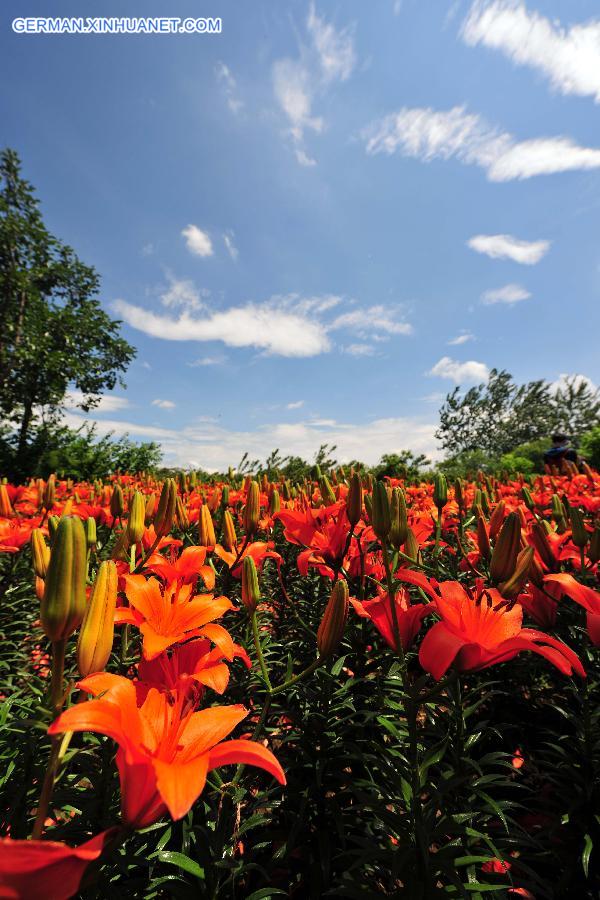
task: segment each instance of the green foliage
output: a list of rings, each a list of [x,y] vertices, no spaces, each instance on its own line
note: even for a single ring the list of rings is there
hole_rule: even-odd
[[[381,460],[371,471],[375,478],[380,479],[386,477],[399,478],[409,480],[418,478],[422,474],[422,470],[430,465],[430,461],[422,454],[417,455],[408,450],[403,450],[398,453],[382,455]]]
[[[591,466],[600,469],[600,425],[599,425],[582,435],[580,443],[580,450],[582,455]]]
[[[26,453],[31,426],[43,408],[47,418],[55,418],[68,389],[74,387],[81,395],[80,406],[87,411],[97,405],[102,391],[115,387],[136,352],[119,334],[119,322],[111,319],[102,308],[98,299],[99,279],[95,270],[81,262],[72,249],[51,235],[44,225],[33,189],[21,176],[19,159],[13,150],[5,150],[0,156],[0,313],[0,413],[17,431],[17,451],[14,474],[30,474],[30,454]]]
[[[600,414],[600,392],[594,389],[584,380],[575,376],[565,379],[555,391],[549,383],[539,380],[517,386],[508,372],[492,369],[487,383],[472,387],[462,395],[460,387],[455,388],[446,398],[440,410],[440,422],[436,435],[449,455],[453,457],[464,452],[482,451],[490,460],[514,451],[519,445],[535,443],[548,438],[553,431],[564,431],[577,442],[580,435],[598,422]],[[519,453],[525,457],[530,458],[528,453]],[[531,460],[537,466],[538,462],[536,458]]]
[[[109,434],[98,439],[95,425],[84,424],[78,430],[50,422],[33,428],[20,465],[29,465],[28,471],[31,476],[47,478],[50,473],[56,473],[61,477],[88,481],[97,478],[103,478],[116,471],[138,472],[155,470],[160,464],[162,453],[159,445],[154,442],[135,443],[126,437],[115,440]],[[15,433],[6,431],[0,437],[0,471],[9,472],[15,470],[18,447]]]

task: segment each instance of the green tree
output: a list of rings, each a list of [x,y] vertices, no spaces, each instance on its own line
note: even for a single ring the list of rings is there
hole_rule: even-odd
[[[581,454],[588,463],[596,469],[600,470],[600,424],[589,431],[583,434],[580,443]]]
[[[399,453],[382,455],[379,463],[371,469],[372,474],[379,479],[386,477],[400,478],[405,479],[414,479],[420,476],[422,469],[432,465],[426,456],[422,454],[416,455],[411,451],[404,450]]]
[[[25,474],[33,462],[28,445],[31,429],[40,418],[45,421],[56,419],[67,390],[74,386],[82,395],[80,406],[87,411],[96,405],[102,392],[122,383],[122,375],[136,352],[119,334],[120,322],[110,319],[98,301],[99,277],[93,268],[82,263],[71,248],[50,234],[44,225],[32,186],[21,177],[19,157],[8,148],[0,154],[0,412],[16,432],[17,474]]]
[[[577,444],[582,435],[600,424],[600,391],[592,386],[586,379],[576,375],[562,379],[556,392],[554,400],[556,413],[556,428],[571,437]]]

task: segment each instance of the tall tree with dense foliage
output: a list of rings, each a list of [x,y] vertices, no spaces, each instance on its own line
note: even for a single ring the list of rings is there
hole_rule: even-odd
[[[81,407],[87,411],[97,405],[102,391],[114,388],[136,352],[119,334],[120,323],[109,317],[98,301],[99,277],[95,270],[82,262],[71,248],[49,233],[44,224],[32,186],[22,178],[19,158],[13,150],[5,149],[0,157],[0,412],[15,431],[15,452],[21,466],[32,467],[27,453],[29,436],[38,416],[55,417],[69,387],[81,392]]]
[[[440,422],[436,435],[444,450],[450,455],[481,450],[489,456],[498,457],[509,452],[517,446],[547,437],[554,431],[563,431],[576,441],[580,435],[599,422],[600,406],[600,393],[582,379],[576,377],[566,378],[557,389],[543,380],[532,381],[518,386],[507,371],[492,369],[488,381],[471,388],[463,394],[460,387],[456,387],[446,398],[440,410]]]

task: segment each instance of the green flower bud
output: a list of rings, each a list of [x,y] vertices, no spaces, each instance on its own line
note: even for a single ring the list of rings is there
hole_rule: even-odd
[[[397,487],[392,490],[392,496],[390,506],[390,516],[391,520],[390,541],[393,546],[398,550],[405,542],[408,535],[408,523],[406,506],[404,492]]]
[[[443,473],[436,473],[434,477],[433,488],[433,501],[437,508],[439,513],[440,513],[448,501],[448,491],[446,478]]]
[[[85,611],[86,603],[87,548],[85,533],[81,520],[76,517],[62,517],[58,523],[52,549],[46,577],[44,595],[41,605],[41,623],[45,633],[53,643],[68,638],[81,622]]]
[[[320,656],[327,657],[332,654],[342,639],[347,621],[349,606],[349,597],[348,586],[345,580],[338,580],[333,588],[317,633],[317,645]]]
[[[242,571],[242,601],[250,616],[255,612],[260,600],[260,589],[257,570],[254,560],[250,555],[246,555],[243,560]]]
[[[363,491],[360,476],[355,472],[351,478],[349,490],[346,499],[346,511],[349,522],[353,529],[361,519],[363,500]]]
[[[77,663],[80,675],[84,677],[104,670],[111,653],[114,636],[114,619],[117,596],[118,573],[114,561],[107,560],[102,562],[96,576],[89,602],[85,612],[77,643]]]
[[[515,570],[520,546],[521,522],[517,513],[511,511],[505,520],[494,547],[490,564],[490,577],[493,582],[498,583],[504,582],[511,578]]]
[[[585,524],[583,515],[579,508],[571,506],[569,512],[571,525],[572,541],[574,545],[580,549],[585,549],[589,540],[589,536]]]
[[[385,541],[389,534],[391,526],[390,507],[386,484],[379,480],[374,483],[372,497],[372,527],[380,541]]]
[[[177,488],[173,479],[167,479],[164,483],[161,492],[157,509],[154,518],[154,527],[157,537],[162,537],[168,534],[172,527],[176,506]]]
[[[144,533],[145,523],[145,513],[146,505],[144,496],[137,490],[131,499],[129,507],[129,515],[127,523],[127,533],[130,544],[136,544],[141,541]]]

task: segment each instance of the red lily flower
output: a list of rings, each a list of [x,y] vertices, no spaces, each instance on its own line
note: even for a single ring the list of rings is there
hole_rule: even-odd
[[[151,688],[141,706],[137,705],[135,684],[126,678],[105,673],[97,673],[80,682],[78,688],[101,698],[74,705],[62,713],[49,729],[49,734],[59,734],[68,731],[90,731],[111,737],[119,746],[116,758],[121,784],[123,818],[131,827],[142,828],[157,820],[168,810],[173,820],[184,816],[204,789],[207,773],[218,766],[240,763],[258,766],[272,774],[281,784],[285,784],[285,775],[274,755],[261,744],[246,740],[223,740],[249,713],[242,705],[214,707],[196,711],[184,694],[178,694],[172,704],[168,695]]]
[[[548,592],[557,599],[564,595],[573,600],[585,609],[587,613],[587,628],[590,639],[595,646],[600,646],[600,593],[576,581],[574,577],[567,573],[548,574],[544,578],[544,583]]]
[[[162,587],[156,578],[145,579],[144,575],[129,575],[124,577],[127,597],[131,606],[117,608],[115,615],[115,624],[126,623],[137,625],[143,636],[143,654],[146,659],[153,659],[169,647],[197,636],[209,638],[219,647],[227,659],[233,659],[233,642],[228,632],[213,621],[235,607],[225,596],[214,597],[211,593],[192,597],[193,587],[176,582]]]
[[[359,616],[370,619],[386,642],[392,649],[399,651],[394,634],[391,603],[389,594],[378,585],[378,598],[362,601],[350,598],[350,602]],[[411,645],[421,626],[422,620],[425,615],[435,610],[435,604],[411,604],[408,592],[401,587],[395,597],[396,614],[400,639],[403,650],[407,650]]]
[[[85,872],[89,865],[100,857],[108,841],[118,832],[118,828],[109,828],[78,847],[72,848],[63,843],[44,840],[15,840],[8,838],[0,840],[0,897],[15,900],[66,900],[79,892]]]
[[[303,545],[308,548],[298,555],[297,562],[298,569],[301,575],[306,575],[309,568],[315,567],[321,575],[334,578],[334,568],[343,562],[343,556],[350,530],[350,526],[345,509],[341,502],[333,506],[317,510],[309,509],[297,512],[282,510],[273,517],[281,520],[284,525],[284,533],[287,540],[292,543]]]
[[[138,695],[138,702],[142,702],[151,688],[172,693],[184,692],[200,688],[198,696],[202,695],[204,686],[211,688],[220,694],[224,692],[229,681],[230,673],[222,650],[217,647],[211,649],[211,641],[203,639],[176,645],[171,653],[164,652],[152,660],[141,660],[138,666],[138,676],[139,680],[136,684]],[[233,644],[233,658],[237,657],[242,659],[247,668],[251,668],[251,662],[245,650],[237,644]]]
[[[477,595],[473,598],[459,582],[447,581],[439,584],[440,595],[437,601],[437,610],[442,618],[427,632],[420,649],[419,658],[422,666],[439,680],[453,663],[461,671],[478,670],[511,659],[524,649],[534,652],[551,661],[563,674],[570,675],[574,671],[585,677],[585,672],[576,654],[564,644],[551,636],[536,630],[522,627],[523,609],[518,603],[511,608],[496,589],[485,589],[482,582],[477,583]]]

